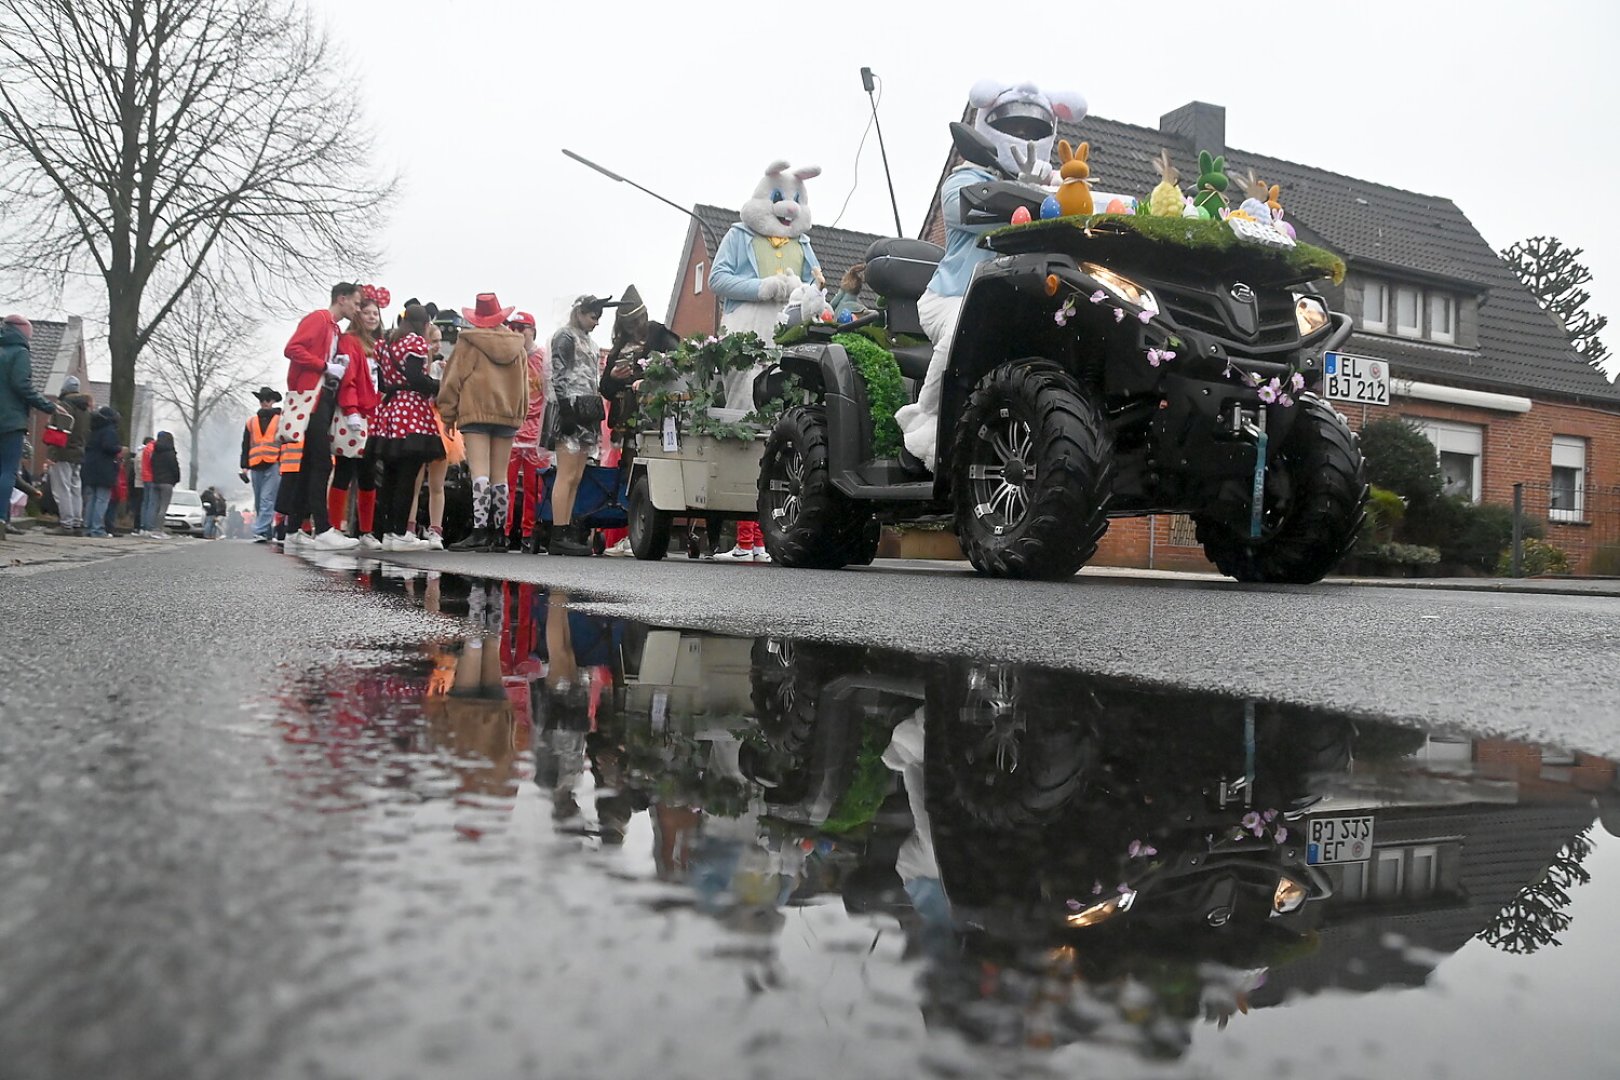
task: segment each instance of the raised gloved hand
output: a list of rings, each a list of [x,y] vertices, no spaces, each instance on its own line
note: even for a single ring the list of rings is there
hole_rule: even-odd
[[[1022,154],[1016,146],[1011,149],[1012,156],[1019,169],[1018,180],[1049,187],[1053,176],[1053,171],[1049,161],[1039,156],[1035,143],[1031,140]]]
[[[347,359],[339,357],[329,361],[326,366],[326,372],[328,376],[339,379],[345,374],[347,367]]]
[[[782,301],[787,299],[798,283],[796,279],[784,273],[775,275],[762,279],[759,296],[762,301]]]

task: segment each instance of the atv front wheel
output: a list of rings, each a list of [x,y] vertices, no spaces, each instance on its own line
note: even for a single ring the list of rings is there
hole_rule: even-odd
[[[798,406],[783,413],[767,441],[761,464],[758,501],[759,519],[769,554],[775,562],[791,567],[835,569],[864,560],[871,517],[839,491],[830,478],[825,414],[821,406]]]
[[[1221,572],[1239,581],[1308,584],[1318,581],[1340,561],[1353,544],[1362,522],[1368,492],[1358,440],[1339,415],[1313,394],[1297,399],[1298,414],[1274,464],[1270,465],[1261,537],[1252,540],[1225,522],[1203,517],[1196,518],[1197,536],[1207,556]]]
[[[1101,415],[1072,379],[1056,365],[1035,359],[1006,363],[987,374],[975,388],[959,418],[951,461],[955,530],[965,554],[980,573],[1006,578],[1059,579],[1073,575],[1093,554],[1107,526],[1106,508],[1111,492],[1113,457]]]

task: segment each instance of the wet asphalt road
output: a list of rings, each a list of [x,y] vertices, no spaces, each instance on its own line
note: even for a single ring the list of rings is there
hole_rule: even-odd
[[[1547,741],[1573,740],[1598,752],[1620,751],[1620,599],[1597,597],[1436,591],[1323,584],[1305,587],[1079,576],[1063,583],[996,582],[957,569],[905,571],[883,566],[831,572],[695,562],[676,557],[659,563],[541,556],[438,554],[396,557],[404,565],[557,584],[583,594],[602,609],[634,618],[736,634],[789,634],[935,653],[1042,664],[1204,690],[1235,693]]]
[[[394,759],[387,739],[346,744],[308,731],[344,722],[339,689],[363,678],[383,698],[402,645],[473,630],[462,619],[425,613],[402,597],[373,595],[291,558],[233,543],[202,546],[1,582],[0,648],[12,659],[0,711],[0,1070],[7,1080],[65,1076],[686,1076],[915,1075],[920,1060],[940,1075],[987,1075],[948,1037],[918,1056],[921,1025],[899,939],[813,906],[772,944],[740,942],[721,923],[689,920],[643,860],[627,860],[585,835],[539,829],[556,811],[535,798],[503,799],[468,786],[456,758]],[[775,568],[472,556],[435,564],[566,585],[585,608],[746,635],[772,633],[1045,663],[1434,721],[1617,755],[1620,739],[1612,693],[1617,624],[1613,601],[1341,588],[1270,589],[1083,580],[1052,587],[985,582],[954,574],[784,572]],[[1009,1058],[994,1075],[1045,1075],[1048,1066]],[[1143,1061],[1091,1059],[1114,1075],[1138,1075]],[[768,993],[784,967],[797,973],[788,993]],[[1357,1075],[1358,1063],[1329,1061],[1329,1075]]]

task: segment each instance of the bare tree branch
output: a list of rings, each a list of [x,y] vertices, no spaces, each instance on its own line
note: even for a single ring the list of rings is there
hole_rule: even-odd
[[[269,284],[356,275],[376,259],[367,241],[394,193],[396,180],[376,174],[355,88],[337,51],[298,0],[0,0],[0,180],[0,273],[26,287],[61,291],[92,267],[106,291],[115,408],[130,416],[137,360],[205,279]]]

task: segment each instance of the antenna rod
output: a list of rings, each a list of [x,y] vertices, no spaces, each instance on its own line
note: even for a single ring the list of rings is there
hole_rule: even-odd
[[[625,183],[674,208],[692,218],[699,225],[708,247],[708,256],[712,260],[718,252],[718,243],[703,219],[693,211],[566,148],[561,148],[563,153],[570,158],[617,182]],[[720,300],[716,295],[715,330],[719,329],[720,309]]]
[[[878,117],[874,94],[875,78],[870,67],[861,67],[862,86],[868,94],[871,105],[874,125],[876,129],[893,211],[897,238],[904,236],[899,214],[883,137]]]

